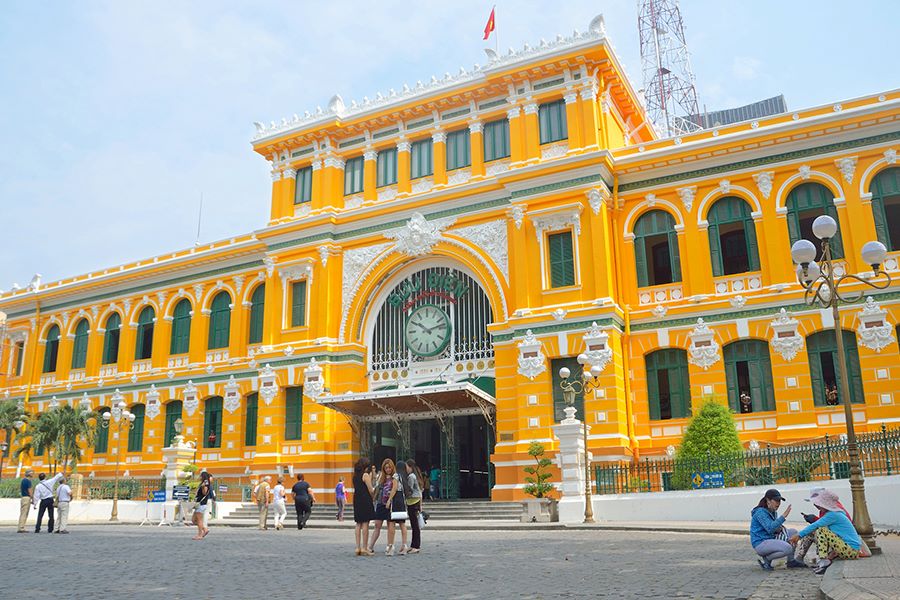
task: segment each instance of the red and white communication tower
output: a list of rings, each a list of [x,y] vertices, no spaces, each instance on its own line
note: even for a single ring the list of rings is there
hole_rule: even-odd
[[[701,119],[698,100],[685,37],[683,22],[677,0],[638,0],[639,8],[638,20],[645,102],[648,114],[660,134],[670,136],[678,135],[701,129]]]

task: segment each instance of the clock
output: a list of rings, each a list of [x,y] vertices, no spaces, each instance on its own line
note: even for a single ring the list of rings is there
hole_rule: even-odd
[[[425,304],[414,309],[410,314],[405,323],[404,333],[407,346],[414,354],[424,357],[432,357],[438,355],[444,351],[450,342],[451,326],[449,316],[439,307],[429,304]]]

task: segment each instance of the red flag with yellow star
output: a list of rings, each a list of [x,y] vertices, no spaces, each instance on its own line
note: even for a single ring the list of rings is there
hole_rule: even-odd
[[[495,28],[495,8],[492,8],[490,15],[484,30],[484,35],[483,40],[487,40]]]

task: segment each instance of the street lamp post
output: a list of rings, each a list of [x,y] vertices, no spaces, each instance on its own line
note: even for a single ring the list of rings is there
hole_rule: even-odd
[[[558,371],[561,378],[560,384],[563,394],[565,405],[574,407],[575,397],[579,392],[589,393],[599,388],[599,376],[601,372],[600,367],[595,365],[589,370],[583,370],[583,380],[569,381],[570,370],[564,366]],[[584,469],[585,479],[585,498],[584,523],[595,523],[593,515],[589,456],[588,449],[587,420],[585,409],[583,417]],[[587,355],[581,353],[578,357],[578,362],[584,366],[588,361]]]
[[[0,480],[2,480],[2,476],[5,456],[10,446],[7,442],[2,442],[0,445]]]
[[[110,411],[103,414],[101,425],[104,429],[109,429],[112,423],[118,435],[116,442],[116,461],[114,485],[114,495],[110,521],[118,521],[118,490],[121,441],[121,431],[127,424],[127,430],[133,429],[134,425],[135,415],[127,410],[124,398],[117,388],[112,398],[113,407]]]
[[[856,530],[873,552],[878,551],[867,505],[859,451],[855,432],[839,308],[840,304],[857,302],[863,298],[863,291],[847,293],[839,289],[844,282],[852,282],[877,289],[884,289],[891,285],[891,276],[880,269],[888,252],[884,245],[876,241],[870,241],[863,245],[861,252],[863,261],[872,267],[872,277],[866,278],[847,273],[837,276],[834,271],[832,241],[838,230],[837,222],[829,216],[823,215],[816,218],[812,226],[813,233],[820,241],[822,254],[820,264],[815,262],[817,251],[814,243],[804,239],[796,241],[791,248],[792,259],[797,265],[798,280],[805,291],[804,302],[811,306],[818,305],[832,310],[836,341],[841,391],[845,415],[848,456],[850,468],[850,484],[853,503],[853,520]],[[880,283],[870,280],[882,276],[887,279]]]

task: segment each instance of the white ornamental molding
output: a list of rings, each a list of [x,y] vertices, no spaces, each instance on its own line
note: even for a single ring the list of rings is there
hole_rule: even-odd
[[[454,223],[456,219],[442,219],[429,222],[420,212],[415,212],[403,228],[388,233],[384,236],[395,241],[394,248],[399,252],[414,257],[429,254],[442,238],[443,231]]]
[[[322,375],[322,369],[318,364],[314,356],[305,370],[304,375],[303,394],[313,400],[317,400],[324,392],[324,381]]]
[[[582,208],[582,204],[572,204],[563,206],[534,212],[529,215],[535,230],[538,242],[542,245],[543,239],[543,233],[547,231],[551,232],[566,229],[571,227],[574,231],[576,236],[579,236],[581,232],[581,226],[580,215]]]
[[[285,284],[290,281],[294,281],[306,279],[310,285],[312,284],[313,272],[313,259],[303,259],[292,263],[278,266],[278,271],[283,284]]]
[[[608,189],[605,186],[601,188],[593,188],[584,193],[587,197],[589,205],[595,215],[599,215],[600,209],[606,201],[610,200],[610,194]]]
[[[887,150],[883,153],[885,161],[889,165],[894,165],[897,160],[897,151],[892,148]]]
[[[510,206],[507,212],[508,216],[512,219],[517,229],[521,229],[524,219],[526,212],[524,206],[516,204]]]
[[[259,372],[259,395],[264,401],[266,405],[269,405],[277,395],[279,390],[275,372],[268,363]]]
[[[767,171],[751,175],[756,184],[763,198],[768,199],[773,188],[774,175],[774,171]]]
[[[657,304],[652,310],[653,314],[659,318],[663,317],[668,313],[668,309],[665,305],[661,304]]]
[[[274,273],[275,265],[275,259],[269,256],[263,257],[263,262],[267,273],[269,277]]]
[[[689,362],[698,366],[706,370],[712,365],[720,360],[719,345],[714,338],[714,333],[704,321],[702,318],[698,318],[696,326],[689,335],[691,342],[688,353],[689,355]]]
[[[518,369],[519,374],[532,380],[538,375],[546,370],[545,359],[540,341],[534,337],[532,330],[528,329],[522,341],[517,344],[519,350]]]
[[[191,380],[189,380],[183,391],[183,408],[188,416],[192,416],[199,408],[199,400],[196,387]]]
[[[148,419],[152,420],[156,418],[160,413],[161,408],[160,403],[160,396],[159,392],[154,384],[151,384],[150,388],[145,397],[145,414]]]
[[[773,331],[773,336],[770,342],[770,345],[774,351],[778,353],[787,361],[792,361],[803,347],[804,343],[803,337],[798,332],[799,322],[788,314],[786,310],[782,308],[770,324]]]
[[[882,349],[893,343],[893,327],[887,320],[888,311],[881,308],[870,295],[866,300],[865,305],[858,315],[859,324],[857,331],[861,345],[880,353]]]
[[[608,347],[608,334],[604,331],[600,329],[596,322],[593,322],[587,333],[583,337],[586,348],[585,354],[587,358],[587,365],[590,370],[598,366],[601,372],[611,363],[613,356],[612,350]]]
[[[382,262],[390,253],[385,251],[392,245],[388,243],[384,243],[358,248],[349,249],[344,254],[342,277],[342,317],[340,335],[340,339],[343,340],[346,323],[347,314],[359,288],[368,272]]]
[[[450,233],[458,236],[484,251],[491,259],[509,282],[507,229],[506,222],[501,219],[493,221],[452,230]]]
[[[569,150],[569,146],[567,142],[562,142],[545,146],[541,148],[541,160],[547,160],[562,157],[566,155]]]
[[[731,185],[730,180],[724,179],[719,182],[718,186],[718,190],[723,194],[728,194],[731,189]]]
[[[467,183],[471,178],[471,170],[468,168],[460,168],[454,170],[448,175],[447,182],[448,185],[457,185]]]
[[[850,184],[853,180],[857,164],[858,157],[855,156],[851,157],[846,157],[835,160],[835,163],[843,177],[846,183]]]
[[[676,191],[686,210],[691,211],[694,200],[696,196],[697,188],[696,186],[677,188]]]
[[[558,308],[551,312],[551,316],[557,321],[560,322],[564,320],[568,313],[565,309]]]
[[[798,172],[802,180],[808,180],[811,175],[811,167],[808,165],[802,165],[798,168]]]
[[[229,413],[233,413],[240,408],[241,399],[240,388],[233,375],[231,375],[224,389],[225,393],[223,401],[223,406]]]

